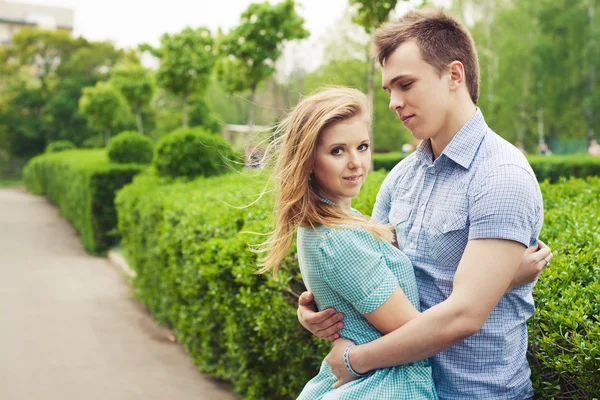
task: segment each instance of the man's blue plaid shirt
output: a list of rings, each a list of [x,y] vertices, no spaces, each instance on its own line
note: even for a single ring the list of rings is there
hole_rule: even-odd
[[[468,240],[489,238],[512,240],[527,246],[540,234],[543,218],[543,204],[540,189],[534,174],[526,159],[516,148],[493,132],[487,125],[479,108],[473,116],[457,134],[434,162],[429,140],[423,141],[414,153],[399,163],[390,173],[382,185],[373,212],[373,219],[395,225],[399,247],[411,260],[415,269],[421,305],[423,311],[447,299],[452,292],[454,276]],[[527,342],[526,321],[535,310],[531,291],[533,283],[512,290],[502,298],[478,333],[433,357],[432,361],[435,383],[440,399],[507,399],[522,400],[532,398],[530,371],[526,358]]]

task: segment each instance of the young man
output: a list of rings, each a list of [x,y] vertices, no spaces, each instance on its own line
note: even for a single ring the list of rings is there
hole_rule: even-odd
[[[348,349],[349,341],[337,339],[327,361],[339,380],[337,386],[356,378],[350,373],[343,359],[358,373],[413,362],[431,357],[437,391],[441,399],[530,399],[532,395],[529,366],[526,359],[527,339],[526,321],[534,311],[531,283],[547,264],[552,255],[546,246],[534,253],[533,246],[525,253],[534,269],[519,268],[525,249],[536,240],[542,227],[543,213],[542,197],[534,173],[521,153],[489,128],[476,104],[478,97],[479,70],[477,56],[471,35],[461,24],[441,11],[427,12],[413,11],[381,28],[374,34],[374,48],[383,70],[383,87],[390,95],[390,108],[421,143],[415,152],[397,165],[382,184],[373,213],[374,219],[395,225],[398,245],[414,263],[423,313],[397,330],[375,341]],[[322,337],[336,339],[341,317],[329,309],[315,314],[309,295],[303,294],[298,312],[299,319],[305,328]]]

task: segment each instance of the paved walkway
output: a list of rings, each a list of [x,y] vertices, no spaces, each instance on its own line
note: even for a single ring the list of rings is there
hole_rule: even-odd
[[[129,297],[128,288],[120,272],[104,259],[91,257],[84,252],[74,230],[44,198],[31,195],[20,189],[0,189],[0,399],[5,400],[204,400],[230,400],[238,398],[221,385],[197,372],[180,345],[169,341],[169,333],[157,325],[141,306]]]

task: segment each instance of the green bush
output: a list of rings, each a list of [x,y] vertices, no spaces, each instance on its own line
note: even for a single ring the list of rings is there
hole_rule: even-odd
[[[600,178],[595,177],[584,180],[561,180],[556,184],[542,184],[545,207],[545,220],[541,238],[548,241],[554,253],[552,263],[542,275],[534,290],[537,311],[529,322],[530,360],[537,399],[587,399],[600,398],[600,309]]]
[[[600,157],[595,157],[584,155],[565,155],[542,156],[537,155],[533,156],[527,156],[528,161],[535,173],[538,181],[542,182],[547,179],[552,183],[558,182],[561,177],[570,178],[568,177],[584,178],[591,176],[600,176]],[[394,166],[404,158],[400,153],[384,153],[382,154],[373,154],[374,169],[378,170],[382,169],[389,172]]]
[[[200,179],[186,183],[179,182],[165,185],[158,177],[140,176],[119,192],[116,202],[123,245],[137,274],[134,284],[138,298],[149,307],[159,321],[171,327],[201,371],[232,382],[235,390],[248,399],[294,399],[306,382],[315,374],[330,345],[311,336],[302,329],[296,319],[297,296],[304,290],[294,248],[285,260],[279,282],[256,274],[256,254],[249,251],[247,243],[259,243],[265,237],[248,233],[272,231],[272,203],[267,197],[248,208],[232,207],[250,204],[262,190],[264,181],[231,174],[216,178]],[[546,223],[541,236],[553,249],[555,256],[550,267],[544,272],[534,292],[539,307],[529,324],[531,364],[538,399],[566,398],[571,391],[583,398],[600,397],[598,362],[600,358],[599,343],[600,288],[598,279],[600,199],[600,178],[586,181],[575,180],[554,185],[542,184],[546,207]],[[353,206],[364,213],[371,213],[376,193],[385,176],[384,171],[371,174]]]
[[[95,135],[97,136],[90,137],[86,139],[82,142],[81,148],[88,149],[96,149],[105,148],[105,144],[104,137],[100,135]]]
[[[547,179],[552,183],[558,182],[562,177],[567,178],[572,177],[585,178],[591,176],[600,176],[600,157],[594,157],[586,155],[571,155],[567,156],[559,155],[551,156],[528,156],[527,158],[536,175],[537,179],[541,182]]]
[[[161,176],[173,178],[180,177],[192,178],[198,176],[215,176],[229,171],[236,166],[236,162],[240,159],[233,151],[229,143],[219,136],[201,128],[180,128],[163,137],[157,145],[154,166],[157,172]]]
[[[382,169],[386,171],[391,171],[395,165],[397,165],[401,160],[405,158],[405,156],[398,152],[391,152],[389,153],[377,153],[373,154],[373,162],[374,170],[378,171]]]
[[[152,143],[149,138],[142,135],[138,132],[132,131],[124,131],[110,139],[107,150],[110,161],[123,164],[131,163],[148,164],[152,161],[154,152]]]
[[[58,206],[65,218],[69,220],[79,233],[84,247],[93,254],[100,254],[119,241],[115,230],[117,221],[114,199],[116,191],[132,180],[133,176],[140,172],[145,166],[134,164],[110,164],[104,150],[78,150],[64,153],[51,153],[34,157],[26,166],[23,173],[25,185],[32,193],[46,196],[48,200]]]
[[[68,140],[57,140],[59,141],[50,142],[47,146],[45,150],[46,153],[50,153],[59,152],[67,150],[71,150],[76,149],[76,145],[72,142]]]

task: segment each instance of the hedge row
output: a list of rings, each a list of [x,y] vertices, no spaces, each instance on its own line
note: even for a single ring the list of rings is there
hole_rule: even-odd
[[[549,268],[543,274],[534,289],[537,311],[529,322],[530,356],[537,399],[600,399],[600,319],[600,178],[595,177],[582,180],[561,178],[557,184],[542,184],[545,209],[544,226],[541,237],[549,243],[555,255]]]
[[[330,345],[311,336],[301,328],[296,319],[297,296],[304,290],[294,249],[285,260],[279,282],[256,274],[256,254],[249,251],[248,244],[260,242],[264,237],[247,232],[265,233],[272,229],[270,200],[265,198],[248,208],[236,207],[250,204],[262,190],[262,181],[237,175],[164,185],[155,177],[139,176],[119,193],[116,200],[123,248],[137,275],[134,284],[138,298],[149,307],[159,321],[172,329],[201,371],[232,382],[234,389],[248,399],[293,399],[316,372]],[[535,292],[539,308],[529,325],[531,342],[530,354],[537,399],[570,398],[569,392],[583,398],[599,397],[600,326],[598,322],[600,295],[598,279],[600,178],[585,181],[575,180],[554,185],[542,184],[547,210],[542,238],[552,246],[555,254],[552,265],[542,276]],[[385,175],[382,171],[371,174],[362,192],[352,205],[365,213],[371,212],[376,193]]]
[[[58,206],[65,218],[69,220],[79,233],[85,249],[94,254],[101,254],[119,241],[116,230],[117,220],[114,199],[116,191],[131,181],[145,166],[134,164],[115,164],[109,163],[105,150],[74,150],[64,152],[43,154],[32,159],[25,167],[23,173],[24,182],[30,192],[47,196],[48,200]]]
[[[595,157],[584,155],[577,155],[539,156],[526,156],[535,173],[537,178],[541,182],[547,179],[552,183],[558,182],[562,176],[566,178],[573,177],[584,178],[590,176],[600,176],[600,157]],[[374,170],[381,170],[390,171],[395,165],[405,157],[398,153],[373,154]]]

